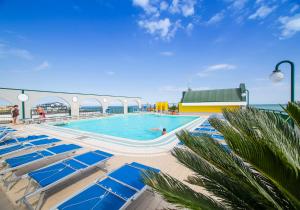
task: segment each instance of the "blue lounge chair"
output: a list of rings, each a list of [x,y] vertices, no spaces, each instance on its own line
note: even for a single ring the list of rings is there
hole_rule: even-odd
[[[211,127],[198,127],[200,128],[196,128],[195,131],[205,132],[210,133],[218,133],[218,132],[215,128]]]
[[[224,140],[224,136],[220,134],[211,134],[203,132],[191,132],[189,133],[193,136],[203,136],[208,135],[213,138],[217,140]]]
[[[211,136],[211,137],[217,140],[224,140],[224,136],[219,134],[214,134],[212,135]]]
[[[48,136],[46,135],[30,135],[26,137],[13,138],[7,139],[4,141],[0,142],[0,147],[5,146],[21,143],[28,141],[30,141],[40,139],[48,138]]]
[[[114,155],[99,150],[95,150],[78,155],[55,163],[37,170],[28,173],[26,177],[30,179],[24,195],[20,200],[20,202],[24,203],[27,207],[32,208],[32,206],[29,202],[29,199],[38,195],[39,195],[39,200],[35,209],[40,209],[43,202],[46,191],[75,176],[87,171],[94,167],[103,165],[107,160]]]
[[[15,129],[8,127],[1,127],[0,130],[0,132],[7,131],[17,131]]]
[[[4,148],[0,149],[0,158],[4,157],[4,156],[8,155],[25,150],[30,149],[36,148],[50,146],[48,145],[53,145],[56,143],[61,141],[61,140],[54,138],[50,139],[46,139],[36,140],[31,142],[27,142],[23,144],[19,144],[17,145]]]
[[[11,128],[6,126],[2,126],[1,128],[0,126],[0,132],[4,130],[14,130]]]
[[[27,166],[30,166],[30,170],[34,170],[39,168],[48,163],[49,165],[49,161],[52,160],[56,161],[73,153],[82,147],[75,144],[62,144],[60,145],[54,146],[49,148],[37,151],[27,154],[10,158],[4,160],[3,163],[6,167],[0,171],[0,175],[4,176],[5,175],[9,173],[13,173],[11,175],[7,177],[7,175],[4,180],[3,178],[4,184],[4,185],[8,187],[9,190],[15,182],[16,183],[20,178],[21,180],[21,174],[15,174],[14,172],[21,168],[23,168]],[[38,164],[42,162],[44,163],[42,164]],[[35,167],[33,166],[36,165]]]
[[[211,127],[211,125],[208,121],[204,121],[200,126],[205,127]]]
[[[8,129],[10,127],[2,126],[0,128],[0,132],[3,130]]]
[[[96,180],[96,182],[59,204],[51,210],[82,210],[80,209],[89,210],[103,210],[107,209],[111,210],[124,209],[135,199],[140,195],[147,189],[147,185],[142,182],[142,175],[145,170],[151,170],[155,172],[159,173],[159,170],[154,168],[143,165],[139,163],[134,162],[130,164],[126,164],[118,169],[108,174],[105,178]]]

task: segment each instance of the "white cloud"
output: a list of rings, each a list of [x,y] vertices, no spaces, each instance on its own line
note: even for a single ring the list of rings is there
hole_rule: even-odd
[[[137,6],[143,7],[143,8],[148,6],[149,4],[149,0],[133,0],[133,4]]]
[[[174,55],[174,52],[170,51],[162,51],[164,52],[160,52],[160,55],[169,57]]]
[[[232,3],[232,5],[231,5],[234,9],[238,9],[239,10],[244,8],[248,0],[233,0]]]
[[[169,6],[167,2],[166,1],[162,1],[160,4],[160,10],[163,10],[161,11],[166,10],[167,10]]]
[[[203,70],[196,74],[200,77],[206,77],[213,72],[222,71],[227,71],[236,69],[236,66],[231,64],[214,64],[216,65],[212,65],[207,67]]]
[[[290,9],[290,13],[293,13],[300,8],[300,6],[297,4],[296,4]]]
[[[143,14],[139,16],[137,23],[142,28],[148,33],[155,36],[156,38],[160,38],[164,40],[169,40],[174,37],[176,33],[179,28],[185,28],[181,24],[181,22],[188,18],[192,17],[195,13],[195,8],[198,0],[164,0],[160,1],[156,0],[132,0],[134,6],[140,7],[144,10]],[[186,30],[191,31],[193,25],[189,24]],[[185,22],[193,22],[193,19],[190,20]]]
[[[280,16],[279,21],[281,24],[280,29],[281,27],[281,38],[287,38],[291,37],[297,33],[298,32],[300,32],[300,14],[299,14],[292,17],[284,16],[286,17],[281,17]]]
[[[177,13],[181,14],[185,17],[187,17],[193,15],[194,15],[195,11],[195,7],[197,2],[196,0],[173,0],[171,5],[170,6],[170,12],[173,13]]]
[[[208,25],[210,25],[218,23],[222,20],[223,20],[224,16],[223,12],[219,12],[221,13],[218,13],[211,17],[207,22]]]
[[[193,32],[194,26],[192,23],[189,23],[186,28],[187,33],[190,34],[191,34],[192,30]]]
[[[185,17],[189,16],[194,15],[195,11],[195,9],[196,1],[192,0],[187,0],[184,2],[186,3],[182,5],[182,12]]]
[[[34,68],[35,71],[41,71],[49,68],[50,67],[50,63],[49,65],[48,61],[45,61],[43,62],[39,65]]]
[[[167,40],[173,37],[178,28],[181,27],[180,22],[171,23],[170,19],[168,18],[163,18],[165,19],[153,20],[141,20],[138,22],[139,26],[145,29],[148,33],[159,37],[163,39]]]
[[[106,74],[110,76],[116,75],[115,74],[115,72],[113,71],[107,71]]]
[[[33,55],[27,50],[18,48],[14,48],[7,45],[3,44],[0,43],[0,58],[7,57],[11,57],[9,56],[21,58],[22,59],[29,60],[33,59]]]
[[[262,19],[266,17],[276,9],[276,6],[270,7],[266,6],[262,6],[258,8],[255,13],[254,13],[247,18],[251,19]]]
[[[148,0],[133,0],[133,5],[138,6],[144,9],[146,13],[153,13],[157,12],[157,8],[151,5],[151,2]]]

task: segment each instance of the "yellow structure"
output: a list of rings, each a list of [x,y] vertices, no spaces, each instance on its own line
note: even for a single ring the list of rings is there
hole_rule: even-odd
[[[156,110],[157,112],[168,111],[168,102],[156,102]]]
[[[190,88],[188,91],[184,91],[181,101],[178,106],[179,112],[184,113],[197,113],[201,112],[210,113],[221,113],[224,108],[229,109],[238,109],[242,107],[247,105],[246,96],[246,91],[245,84],[240,84],[239,88],[220,89],[210,90],[202,90],[192,91]]]

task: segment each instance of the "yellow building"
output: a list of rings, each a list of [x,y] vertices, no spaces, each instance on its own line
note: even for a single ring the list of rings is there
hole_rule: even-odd
[[[159,112],[168,111],[168,102],[156,102],[156,111]]]
[[[215,113],[220,113],[225,108],[237,109],[247,105],[246,98],[246,91],[245,84],[241,83],[239,88],[224,89],[206,90],[193,91],[193,90],[184,91],[181,101],[179,104],[179,112],[184,113],[196,113],[200,112]]]

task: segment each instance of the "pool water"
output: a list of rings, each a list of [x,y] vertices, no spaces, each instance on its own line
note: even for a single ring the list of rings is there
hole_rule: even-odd
[[[151,140],[157,138],[161,136],[161,130],[165,127],[168,133],[198,118],[193,116],[173,116],[167,115],[145,114],[136,114],[134,115],[121,115],[103,118],[99,119],[87,120],[76,121],[61,125],[56,125],[58,126],[73,129],[95,133],[137,140]]]

